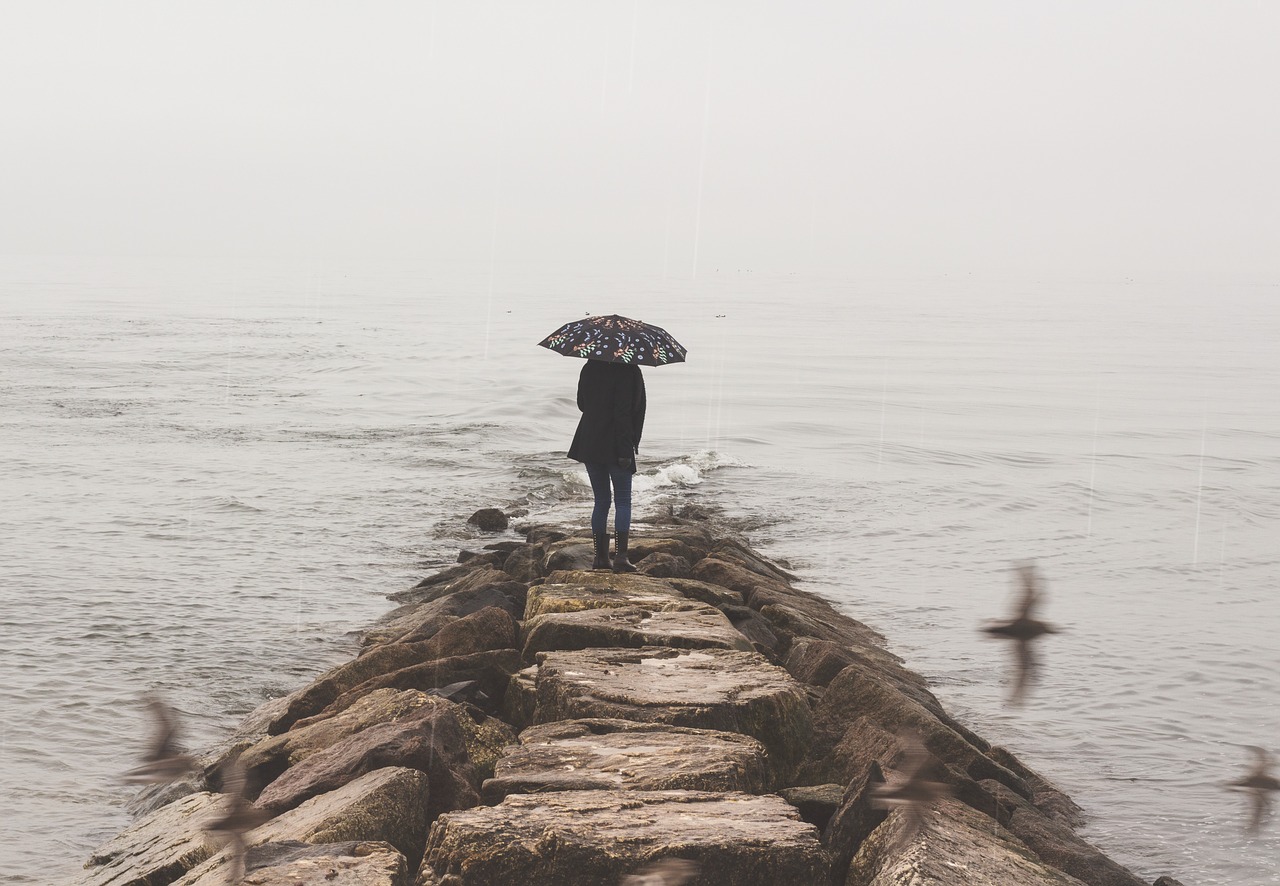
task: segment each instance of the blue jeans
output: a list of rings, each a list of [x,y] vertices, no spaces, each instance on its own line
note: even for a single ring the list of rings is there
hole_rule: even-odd
[[[607,533],[608,515],[611,503],[611,487],[616,504],[615,513],[615,529],[617,533],[628,533],[631,520],[631,497],[632,475],[630,470],[617,465],[597,462],[584,462],[594,492],[594,507],[591,520],[592,535],[603,535]]]

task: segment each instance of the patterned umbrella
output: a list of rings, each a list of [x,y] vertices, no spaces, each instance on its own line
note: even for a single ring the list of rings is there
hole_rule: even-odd
[[[663,329],[643,322],[616,315],[588,317],[565,324],[538,344],[564,355],[610,362],[633,363],[655,366],[685,361],[686,350]]]

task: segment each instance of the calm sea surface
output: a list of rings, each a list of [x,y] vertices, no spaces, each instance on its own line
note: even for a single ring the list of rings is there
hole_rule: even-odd
[[[1245,800],[1221,786],[1244,771],[1248,743],[1280,751],[1280,608],[1275,599],[1280,570],[1280,287],[1246,285],[857,280],[707,270],[697,281],[576,268],[444,268],[0,259],[0,807],[8,811],[0,848],[0,882],[47,884],[71,877],[92,848],[129,822],[119,774],[132,765],[147,732],[139,693],[156,688],[183,712],[187,745],[212,744],[252,708],[353,654],[354,633],[390,607],[384,597],[480,543],[463,521],[478,506],[527,506],[533,518],[585,520],[589,498],[584,476],[563,456],[575,424],[576,362],[533,346],[559,324],[587,313],[623,313],[663,325],[690,349],[688,364],[645,370],[650,403],[637,490],[639,510],[668,499],[707,502],[754,523],[753,542],[794,565],[808,586],[881,631],[960,719],[1066,788],[1091,816],[1085,835],[1149,880],[1168,872],[1191,884],[1280,884],[1280,815],[1254,837],[1244,835]],[[982,620],[1009,611],[1012,562],[1033,557],[1048,582],[1045,618],[1067,629],[1042,643],[1044,672],[1026,708],[1007,708],[1007,650],[975,631]]]

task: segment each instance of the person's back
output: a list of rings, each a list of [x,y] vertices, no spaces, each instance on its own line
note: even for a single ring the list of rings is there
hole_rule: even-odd
[[[580,374],[576,403],[582,413],[568,454],[570,458],[583,462],[592,484],[595,502],[592,518],[592,530],[596,553],[593,569],[609,569],[607,524],[609,507],[616,497],[615,526],[617,537],[617,553],[612,565],[614,571],[635,571],[626,558],[631,509],[631,477],[636,471],[635,459],[642,434],[646,405],[643,377],[639,365],[587,360]]]

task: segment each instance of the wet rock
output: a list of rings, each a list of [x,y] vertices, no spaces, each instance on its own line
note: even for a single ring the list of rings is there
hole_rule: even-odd
[[[506,555],[500,552],[488,551],[481,552],[464,550],[461,549],[457,557],[457,563],[470,563],[477,566],[484,564],[499,567],[505,559]]]
[[[472,705],[462,705],[457,712],[458,721],[463,731],[468,755],[475,772],[475,778],[481,781],[492,777],[496,763],[506,748],[518,742],[518,732],[510,725],[497,718],[486,715],[484,711]]]
[[[713,547],[716,540],[713,535],[706,527],[689,524],[683,525],[664,525],[661,529],[637,531],[634,527],[629,540],[639,545],[648,545],[655,544],[659,541],[677,541],[685,545],[691,555],[687,557],[692,563],[705,557]],[[688,556],[681,552],[681,556]],[[674,552],[667,548],[668,552]],[[649,548],[655,550],[660,548]]]
[[[378,724],[396,721],[415,714],[423,708],[447,703],[416,690],[381,689],[361,698],[349,708],[331,717],[322,718],[312,722],[301,721],[286,733],[269,737],[246,749],[239,757],[240,764],[244,767],[251,797],[256,797],[257,793],[290,766],[294,765],[352,735]]]
[[[74,881],[75,886],[157,886],[170,883],[220,850],[220,845],[203,830],[204,819],[216,814],[221,796],[207,792],[199,792],[174,801],[136,822],[93,852],[85,867],[85,873]]]
[[[1184,886],[1181,882],[1169,876],[1162,876],[1154,882],[1153,886]]]
[[[1009,751],[1000,747],[989,747],[987,753],[992,759],[1016,774],[1030,787],[1032,793],[1031,802],[1040,812],[1073,828],[1082,826],[1085,821],[1082,809],[1064,793],[1046,779],[1025,765]]]
[[[785,602],[760,603],[764,600],[773,599],[773,595],[758,589],[749,598],[749,605],[770,621],[776,633],[789,645],[799,638],[808,637],[827,640],[859,648],[876,648],[885,641],[882,635],[863,624],[836,611],[824,602],[797,597]]]
[[[728,618],[736,630],[749,640],[753,648],[772,659],[776,657],[780,642],[768,621],[747,606],[723,605],[719,608]]]
[[[691,578],[677,577],[667,578],[667,583],[685,597],[719,607],[730,605],[738,606],[744,603],[742,595],[738,592],[718,585],[711,584]]]
[[[606,719],[566,720],[530,728],[521,733],[519,746],[509,748],[497,764],[494,777],[484,783],[482,791],[486,803],[496,803],[509,794],[570,790],[682,790],[764,792],[770,783],[765,749],[756,739],[733,733]]]
[[[519,584],[506,572],[486,563],[473,566],[473,561],[456,567],[465,571],[450,580],[412,588],[389,597],[404,605],[380,619],[381,626],[413,611],[411,607],[431,602],[460,593],[477,591],[489,587],[495,587],[515,599],[523,594],[523,590],[513,593],[512,584]]]
[[[273,814],[292,809],[315,796],[336,790],[375,770],[396,767],[420,770],[428,776],[427,812],[432,817],[441,812],[473,805],[480,801],[477,792],[478,782],[467,751],[465,736],[452,703],[437,698],[430,704],[402,719],[370,726],[310,756],[285,772],[261,793],[255,805]]]
[[[696,862],[702,870],[696,882],[748,886],[775,886],[780,883],[820,884],[828,878],[828,861],[812,826],[799,820],[793,808],[776,796],[680,791],[577,791],[508,796],[501,804],[443,815],[434,826],[423,862],[437,882],[462,885],[519,883],[528,886],[597,886],[616,883],[651,861],[674,855]]]
[[[544,724],[556,720],[598,718],[621,719],[742,733],[758,739],[768,750],[771,766],[781,783],[786,783],[807,749],[812,728],[808,703],[803,689],[790,676],[755,653],[715,649],[689,651],[661,648],[638,650],[598,649],[540,654],[535,721]]]
[[[520,632],[519,626],[508,609],[497,606],[486,606],[443,625],[422,644],[423,657],[429,659],[443,658],[517,646]],[[412,631],[398,642],[415,642],[416,631]]]
[[[547,552],[543,565],[545,572],[584,570],[589,571],[594,561],[594,541],[589,537],[571,537],[553,543],[547,546]]]
[[[722,586],[738,592],[749,601],[756,589],[762,587],[787,590],[786,585],[775,579],[758,574],[741,565],[713,556],[709,556],[698,561],[692,569],[692,577],[701,581]]]
[[[474,681],[487,698],[486,702],[475,701],[478,705],[491,714],[501,709],[510,675],[526,666],[516,649],[501,649],[423,662],[379,675],[355,686],[337,697],[326,710],[329,714],[344,710],[372,691],[383,688],[429,690],[464,681]]]
[[[421,602],[403,605],[390,613],[375,627],[366,633],[362,641],[365,646],[396,641],[408,643],[429,639],[449,621],[446,617],[460,618],[488,607],[503,609],[514,617],[522,617],[525,592],[525,586],[511,579],[505,572],[486,566],[457,584],[437,587],[442,593]]]
[[[790,804],[796,808],[802,819],[814,825],[820,832],[825,830],[836,810],[841,806],[845,789],[836,783],[823,785],[782,788],[777,793]]]
[[[468,524],[477,526],[481,531],[490,532],[499,532],[508,529],[509,519],[504,512],[496,508],[484,508],[476,511],[467,520]]]
[[[926,679],[904,667],[899,657],[876,645],[862,645],[855,648],[839,643],[807,637],[793,637],[787,654],[785,667],[800,681],[814,686],[827,686],[846,667],[854,665],[883,679],[925,707],[969,740],[985,749],[987,745],[959,724],[949,720],[936,697],[929,691]]]
[[[869,765],[865,775],[849,783],[844,789],[839,802],[823,832],[822,838],[832,857],[832,883],[843,886],[850,863],[854,855],[869,835],[885,821],[888,813],[873,802],[872,790],[886,780],[879,765],[874,762]]]
[[[570,534],[559,527],[545,524],[517,527],[517,531],[522,531],[525,535],[527,544],[534,545],[549,545],[569,537]],[[586,535],[590,534],[590,530],[585,530]],[[583,533],[576,533],[580,538]]]
[[[961,734],[940,721],[930,710],[889,683],[870,672],[855,666],[844,669],[829,686],[814,711],[814,735],[811,752],[803,768],[802,781],[814,783],[838,782],[846,783],[863,777],[873,761],[892,766],[906,750],[900,735],[908,732],[918,734],[931,753],[966,777],[975,781],[992,777],[1028,798],[1031,789],[1014,773],[987,757]]]
[[[646,536],[630,536],[628,549],[631,560],[637,562],[655,554],[661,554],[665,557],[682,560],[690,565],[701,557],[689,545],[677,538]]]
[[[371,772],[337,790],[317,796],[248,833],[245,839],[250,848],[268,843],[299,842],[318,844],[357,842],[385,842],[406,858],[408,869],[416,869],[429,826],[426,808],[427,775],[414,769],[386,768]],[[176,886],[209,886],[225,883],[230,869],[231,853],[224,850],[189,872]]]
[[[404,603],[421,602],[423,597],[431,593],[431,589],[441,588],[465,579],[474,572],[491,567],[491,565],[483,561],[467,562],[445,568],[425,577],[409,589],[387,595],[388,599]]]
[[[386,644],[372,649],[355,659],[330,669],[305,687],[285,697],[281,704],[272,707],[273,719],[266,728],[270,735],[278,735],[288,730],[300,720],[315,717],[328,708],[342,695],[374,678],[420,663],[423,659],[423,650],[415,644]]]
[[[635,552],[629,550],[629,559],[634,561],[638,572],[645,575],[662,578],[681,577],[689,577],[691,567],[688,560],[660,552],[648,554],[642,558],[637,559],[639,555]]]
[[[301,884],[327,884],[331,886],[410,886],[408,863],[403,855],[387,843],[368,841],[313,845],[296,841],[257,845],[247,850],[245,862],[246,875],[240,882],[246,886],[297,886]],[[179,881],[185,886],[225,886],[225,871],[211,866],[210,870]]]
[[[1045,815],[1035,808],[1027,799],[994,780],[986,779],[979,783],[1002,807],[1011,810],[1006,827],[1044,861],[1069,874],[1090,886],[1145,886],[1145,882],[1076,835],[1069,825]]]
[[[546,575],[545,563],[546,553],[545,547],[538,545],[525,545],[509,553],[502,563],[502,570],[516,580],[526,584]]]
[[[615,647],[620,648],[638,648],[648,646],[664,646],[676,648],[710,648],[752,650],[751,644],[719,610],[705,604],[686,600],[675,600],[656,606],[607,607],[570,612],[551,612],[526,620],[524,627],[525,639],[523,653],[525,660],[532,660],[534,654],[541,651]]]
[[[710,555],[727,562],[734,563],[750,571],[779,583],[788,584],[796,580],[796,577],[742,542],[735,539],[725,539],[713,544]]]
[[[504,701],[502,714],[504,719],[518,729],[524,729],[533,723],[537,705],[536,679],[539,668],[535,665],[521,670],[511,677]]]
[[[534,586],[529,589],[525,613],[526,621],[551,612],[572,612],[606,607],[657,606],[686,598],[667,580],[635,574],[598,573],[587,571],[558,571],[550,574],[544,584]]]
[[[862,843],[849,868],[845,886],[896,886],[907,883],[917,886],[1012,886],[1081,886],[1079,881],[1044,864],[1028,848],[991,820],[955,800],[944,799],[926,815],[925,827],[913,834],[909,817],[897,810]]]
[[[799,681],[811,685],[826,686],[847,666],[857,663],[857,656],[851,649],[838,643],[810,638],[804,638],[793,642],[786,658],[784,667]]]

